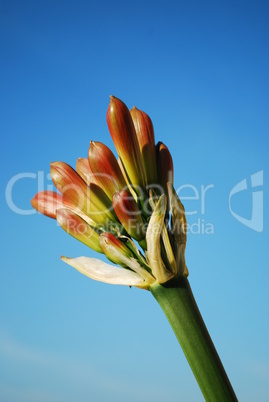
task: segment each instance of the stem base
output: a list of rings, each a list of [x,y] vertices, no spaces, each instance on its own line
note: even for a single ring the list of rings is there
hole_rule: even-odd
[[[151,292],[163,310],[178,340],[189,363],[194,375],[207,402],[235,402],[237,399],[233,389],[216,350],[205,325],[193,295],[187,278],[182,276],[174,279],[162,285],[156,284],[150,287]]]

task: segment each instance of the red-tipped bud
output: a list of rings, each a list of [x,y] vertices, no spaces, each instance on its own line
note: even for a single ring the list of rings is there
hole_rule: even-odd
[[[73,205],[84,211],[85,210],[88,190],[88,186],[84,181],[72,167],[67,164],[63,162],[52,162],[51,167],[50,173],[54,184],[66,200],[67,200]]]
[[[95,180],[104,191],[111,200],[114,193],[119,190],[126,187],[127,185],[122,174],[121,170],[115,157],[111,150],[107,146],[100,142],[95,142],[91,141],[89,150],[88,155],[88,159],[90,168],[94,174]]]
[[[145,237],[145,230],[146,230],[144,222],[141,213],[137,204],[130,192],[127,190],[121,190],[123,191],[116,192],[113,196],[113,207],[116,214],[122,225],[128,234],[136,240],[139,241],[143,240]]]
[[[154,131],[152,122],[149,116],[143,111],[133,107],[130,111],[133,121],[135,128],[142,157],[144,172],[146,179],[146,184],[148,185],[157,184],[157,166],[156,162],[155,141]]]
[[[67,164],[63,162],[55,162],[51,164],[51,177],[56,187],[62,194],[65,199],[75,207],[79,209],[97,223],[104,225],[110,220],[116,221],[111,202],[104,192],[100,187],[93,183],[88,186],[75,170]]]
[[[31,201],[32,206],[39,212],[51,218],[56,219],[56,210],[60,208],[69,207],[72,205],[66,201],[61,194],[59,194],[53,191],[42,191],[37,193]]]
[[[83,219],[71,210],[67,209],[59,209],[56,214],[57,220],[61,227],[69,234],[89,247],[98,252],[102,253],[102,250],[99,244],[99,234]]]
[[[103,232],[100,236],[99,240],[100,246],[103,252],[109,260],[116,264],[125,265],[126,258],[130,258],[134,257],[134,256],[129,248],[118,238],[112,234],[108,232]]]
[[[91,169],[87,158],[78,158],[77,161],[76,166],[76,170],[77,172],[80,176],[86,183],[87,184],[93,183],[97,184],[94,174]]]
[[[119,156],[123,164],[130,183],[137,187],[138,189],[145,186],[145,181],[142,158],[134,125],[131,115],[126,105],[122,101],[112,95],[110,98],[110,102],[107,113],[107,122],[109,130]]]
[[[157,161],[159,176],[160,185],[161,185],[164,193],[167,193],[167,183],[169,182],[173,184],[173,178],[174,174],[173,163],[172,157],[166,145],[161,142],[160,142],[156,145],[157,155]]]

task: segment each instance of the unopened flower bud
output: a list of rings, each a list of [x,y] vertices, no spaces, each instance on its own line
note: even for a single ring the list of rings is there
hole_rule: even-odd
[[[139,187],[145,187],[145,181],[142,158],[134,125],[131,115],[126,105],[122,101],[112,95],[110,98],[110,102],[107,113],[107,122],[109,130],[119,156],[123,164],[128,177],[128,181],[139,189]]]
[[[130,111],[133,121],[135,128],[138,141],[142,158],[144,173],[146,180],[147,185],[157,184],[157,167],[156,160],[155,141],[153,125],[151,120],[149,116],[143,111],[133,107]]]
[[[163,192],[167,194],[167,182],[171,182],[173,185],[174,170],[172,157],[166,145],[161,142],[159,142],[156,147],[157,153],[157,162],[159,175],[160,185],[162,186]]]
[[[97,184],[94,173],[92,171],[89,164],[88,158],[83,158],[81,157],[77,159],[76,168],[77,173],[80,175],[80,176],[86,183],[88,186],[90,183],[94,183]]]
[[[105,232],[100,235],[99,242],[101,249],[108,259],[116,264],[118,264],[122,265],[125,260],[125,258],[130,258],[134,257],[130,249],[118,238],[112,234],[108,232]]]
[[[53,191],[41,191],[40,193],[39,191],[31,201],[32,206],[39,212],[45,215],[54,219],[56,219],[56,210],[60,208],[66,207],[70,207],[72,205],[66,201],[61,194],[59,194]]]
[[[102,250],[99,243],[99,234],[83,219],[71,210],[65,208],[63,209],[58,209],[56,214],[57,220],[61,227],[69,234],[84,244],[97,252],[102,253]]]
[[[134,272],[140,275],[146,283],[150,283],[154,282],[154,278],[145,268],[141,266],[139,262],[135,257],[135,256],[125,243],[118,238],[112,234],[107,232],[103,232],[100,236],[99,242],[103,252],[109,260],[126,268],[127,267],[131,269]]]
[[[141,212],[136,202],[131,194],[128,190],[123,190],[116,192],[113,196],[113,207],[116,214],[119,220],[128,234],[136,240],[139,241],[143,240],[145,237],[145,225],[142,217]]]
[[[112,197],[115,192],[124,188],[127,186],[122,173],[115,156],[109,148],[101,142],[97,142],[91,141],[88,154],[88,159],[90,168],[94,175],[96,181],[99,185],[105,192],[112,201]]]
[[[114,213],[111,202],[105,193],[98,185],[90,182],[89,187],[73,168],[64,162],[55,162],[51,164],[51,177],[56,187],[62,194],[64,198],[75,207],[79,209],[97,223],[105,225],[109,220],[118,221]]]

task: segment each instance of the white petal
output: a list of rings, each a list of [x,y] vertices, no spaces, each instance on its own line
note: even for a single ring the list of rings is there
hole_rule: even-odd
[[[62,260],[82,273],[92,279],[106,283],[113,284],[132,286],[147,287],[147,285],[141,277],[134,272],[108,264],[98,259],[93,258],[83,257],[73,258],[61,257]]]

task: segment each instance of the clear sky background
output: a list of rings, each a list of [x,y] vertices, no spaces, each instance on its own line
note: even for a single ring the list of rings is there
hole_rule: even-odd
[[[93,282],[59,260],[61,255],[95,257],[95,253],[68,236],[54,221],[31,211],[30,200],[39,189],[50,188],[49,162],[60,160],[75,166],[77,157],[86,156],[90,139],[102,141],[114,149],[106,124],[106,114],[110,93],[120,98],[131,108],[135,105],[149,114],[153,121],[156,139],[166,143],[174,157],[176,189],[180,187],[190,226],[186,255],[192,289],[214,342],[240,401],[269,402],[269,365],[268,234],[268,137],[269,1],[118,1],[0,0],[1,79],[1,261],[0,294],[0,400],[4,402],[101,402],[105,401],[130,402],[202,402],[203,398],[173,333],[161,310],[149,292]],[[232,212],[250,221],[253,211],[255,231],[233,217],[229,207],[229,195],[234,186],[245,179],[249,188],[234,195],[231,201]],[[254,191],[263,191],[264,209],[260,200],[252,202],[251,175],[263,171],[263,182]],[[211,185],[203,199],[201,190]]]

